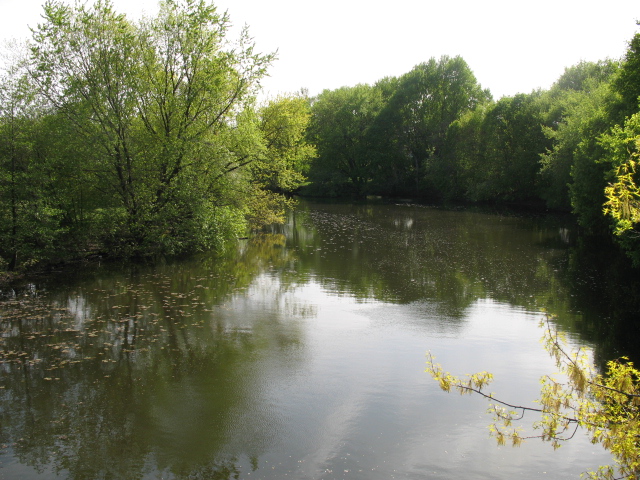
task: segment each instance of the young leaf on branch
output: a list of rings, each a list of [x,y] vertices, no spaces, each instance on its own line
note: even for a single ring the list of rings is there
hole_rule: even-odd
[[[524,439],[537,438],[550,442],[554,449],[574,437],[579,427],[584,428],[589,434],[593,443],[599,443],[613,454],[616,466],[604,466],[593,472],[588,472],[589,478],[606,480],[619,479],[637,479],[640,474],[640,373],[626,357],[608,362],[606,374],[598,374],[594,371],[588,355],[581,349],[575,352],[570,351],[563,334],[552,325],[552,316],[546,315],[540,326],[544,327],[543,344],[555,361],[564,380],[560,381],[551,376],[544,376],[541,380],[540,408],[514,405],[499,399],[483,390],[493,377],[490,373],[482,372],[461,378],[444,371],[431,354],[427,354],[427,372],[437,381],[443,390],[449,392],[454,388],[461,394],[476,393],[492,401],[489,410],[495,418],[489,429],[500,446],[510,441],[513,446],[519,446]],[[539,419],[532,424],[532,428],[542,433],[523,436],[520,428],[514,428],[512,424],[523,419],[526,413],[539,414]]]

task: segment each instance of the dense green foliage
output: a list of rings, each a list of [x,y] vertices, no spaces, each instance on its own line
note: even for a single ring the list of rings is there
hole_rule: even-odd
[[[446,196],[451,185],[449,175],[455,162],[447,143],[448,126],[465,113],[488,101],[490,94],[480,88],[472,72],[462,58],[443,57],[438,62],[434,59],[419,65],[398,79],[384,79],[373,86],[361,85],[321,93],[312,104],[311,138],[318,148],[318,158],[313,162],[310,177],[315,183],[315,192],[333,195],[353,194],[357,195],[380,194],[422,196]]]
[[[44,4],[43,22],[34,31],[29,52],[6,71],[0,87],[0,213],[0,261],[12,269],[43,259],[50,261],[93,251],[123,255],[173,254],[222,247],[227,240],[244,233],[249,219],[281,221],[287,194],[305,182],[302,173],[314,151],[303,139],[309,118],[308,103],[303,97],[282,97],[261,108],[255,107],[255,95],[274,56],[258,54],[245,29],[234,43],[226,38],[230,19],[204,0],[169,0],[162,2],[157,16],[134,23],[115,11],[108,0],[99,0],[93,6],[70,6],[56,0]]]
[[[45,4],[42,24],[35,29],[29,52],[5,70],[0,87],[0,265],[16,268],[41,259],[50,260],[93,250],[120,254],[177,253],[217,248],[246,229],[247,221],[259,226],[280,220],[290,202],[286,195],[299,191],[320,196],[389,195],[447,201],[523,204],[573,212],[586,233],[617,233],[622,245],[636,258],[636,220],[628,209],[635,206],[635,166],[616,144],[636,137],[634,125],[640,91],[640,33],[633,38],[622,61],[583,62],[568,68],[551,88],[493,100],[461,57],[431,58],[400,77],[323,92],[316,97],[284,96],[257,107],[255,97],[274,55],[258,54],[245,28],[236,42],[228,39],[229,18],[203,0],[167,0],[156,16],[135,23],[115,11],[108,0],[99,0],[92,6],[70,7],[58,0]]]
[[[320,160],[312,164],[312,175],[321,193],[365,195],[373,176],[376,154],[370,133],[375,119],[379,112],[382,102],[381,93],[375,88],[363,84],[353,87],[346,87],[333,91],[326,91],[315,100],[313,107],[313,117],[309,131],[311,140],[317,147]]]
[[[328,195],[408,195],[421,198],[467,201],[493,201],[540,204],[552,209],[574,209],[578,215],[588,215],[580,197],[593,194],[589,190],[595,188],[604,202],[605,172],[609,170],[598,162],[604,153],[598,138],[622,119],[623,102],[613,82],[628,66],[628,61],[621,66],[617,62],[582,63],[569,68],[548,91],[539,91],[493,100],[489,92],[481,89],[464,59],[445,57],[418,65],[400,78],[386,78],[372,86],[361,85],[323,92],[313,100],[310,138],[318,147],[318,156],[311,164],[310,179],[314,185],[313,192]],[[602,202],[593,202],[599,219],[603,221]],[[596,180],[590,169],[597,170]]]
[[[312,100],[312,116],[308,139],[317,145],[318,153],[309,170],[310,193],[323,196],[366,195],[406,196],[443,201],[508,203],[573,212],[585,233],[603,235],[615,232],[620,244],[640,262],[635,229],[640,201],[635,176],[635,152],[630,156],[622,151],[636,152],[638,101],[640,93],[640,33],[630,41],[626,56],[620,61],[582,62],[567,69],[551,88],[493,100],[488,90],[483,90],[462,57],[432,59],[397,78],[386,78],[373,85],[360,85],[325,91]],[[623,197],[627,199],[622,210],[615,209]]]

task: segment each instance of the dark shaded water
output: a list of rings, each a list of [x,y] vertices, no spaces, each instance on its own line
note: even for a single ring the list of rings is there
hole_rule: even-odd
[[[559,314],[559,327],[569,333],[573,343],[591,348],[598,359],[626,353],[624,320],[634,308],[631,300],[623,313],[612,312],[605,291],[621,292],[621,288],[602,286],[602,272],[582,265],[583,254],[569,246],[573,231],[563,220],[444,210],[412,205],[302,203],[287,225],[251,239],[224,256],[206,256],[148,266],[104,266],[40,281],[0,305],[2,324],[0,375],[0,478],[141,479],[283,479],[566,478],[579,478],[580,473],[609,461],[608,455],[581,435],[557,451],[535,440],[517,449],[498,447],[488,438],[486,404],[482,399],[444,394],[424,371],[427,349],[451,372],[493,371],[497,379],[491,390],[515,403],[528,404],[538,396],[538,377],[555,369],[539,342],[541,308]]]

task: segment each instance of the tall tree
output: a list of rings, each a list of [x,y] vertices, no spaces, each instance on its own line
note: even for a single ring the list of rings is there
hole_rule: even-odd
[[[482,181],[480,177],[483,171],[482,159],[483,135],[482,127],[488,111],[492,108],[492,104],[487,104],[467,112],[449,126],[447,133],[445,149],[450,175],[439,175],[439,189],[442,193],[443,200],[472,200],[476,192],[477,182]]]
[[[92,155],[86,159],[99,182],[116,200],[111,213],[119,225],[116,237],[134,250],[156,248],[172,251],[206,246],[212,240],[201,226],[214,223],[215,209],[231,203],[224,195],[231,175],[238,176],[237,170],[252,160],[219,140],[229,138],[229,131],[237,128],[236,116],[250,98],[273,57],[254,53],[254,45],[244,30],[237,45],[232,45],[225,39],[230,19],[202,0],[166,0],[158,16],[139,25],[129,22],[124,15],[116,13],[108,0],[98,0],[93,6],[72,8],[58,1],[45,4],[44,22],[34,33],[32,76],[53,106],[69,118],[86,141],[96,145]]]
[[[253,165],[255,181],[262,183],[266,188],[272,191],[286,193],[293,193],[305,183],[311,160],[316,156],[315,147],[307,141],[306,134],[311,118],[311,111],[309,99],[302,96],[287,95],[279,97],[270,101],[259,110],[260,131],[264,139],[265,149],[264,157]]]
[[[317,146],[318,156],[310,170],[311,179],[318,182],[325,193],[362,195],[367,194],[372,175],[372,157],[368,133],[382,105],[382,99],[380,90],[368,85],[358,85],[354,87],[343,87],[334,91],[324,90],[312,104],[312,118],[309,131],[311,141]]]
[[[9,66],[0,78],[0,265],[3,257],[11,271],[23,264],[32,262],[52,253],[54,249],[52,244],[62,232],[61,213],[50,193],[58,173],[51,168],[50,160],[38,147],[38,140],[46,129],[44,124],[45,111],[42,105],[37,102],[24,71],[24,64],[20,61]]]
[[[476,166],[477,170],[469,193],[472,199],[484,201],[489,200],[500,200],[510,202],[521,202],[530,201],[536,198],[536,176],[539,166],[539,157],[546,149],[548,142],[543,133],[541,111],[538,103],[539,91],[531,94],[519,94],[513,97],[503,97],[487,110],[482,126],[481,162]]]
[[[638,106],[640,98],[640,33],[636,33],[629,43],[619,74],[613,82],[613,87],[616,92],[619,93],[622,99],[616,121],[622,122],[625,117],[628,117],[638,111]]]
[[[574,181],[571,173],[575,166],[575,175],[579,178],[584,173],[586,165],[576,165],[579,144],[594,135],[590,120],[599,112],[607,112],[615,102],[615,96],[610,90],[610,82],[619,67],[617,62],[611,61],[601,62],[582,62],[566,69],[564,73],[544,95],[543,101],[547,103],[545,107],[544,132],[551,142],[550,148],[541,155],[540,183],[540,194],[549,208],[570,210],[572,201],[569,188]],[[577,194],[583,186],[576,185],[573,192]],[[606,122],[599,125],[607,127]]]
[[[256,142],[251,165],[251,181],[249,187],[251,194],[249,205],[249,220],[253,228],[284,221],[286,209],[293,205],[292,195],[306,183],[306,175],[311,161],[315,156],[315,147],[307,142],[306,131],[311,117],[309,101],[304,95],[287,95],[271,100],[251,116],[254,130],[253,135],[245,135],[246,139],[255,136]]]
[[[436,165],[443,161],[442,152],[446,139],[448,126],[466,112],[491,98],[489,92],[481,88],[471,70],[462,58],[443,56],[438,62],[433,57],[427,62],[419,65],[399,79],[397,88],[379,119],[390,129],[385,136],[389,145],[388,151],[393,152],[390,161],[402,163],[404,187],[413,194],[427,196],[437,193],[424,190],[434,187],[427,179],[428,174],[444,170]],[[394,159],[396,153],[402,156]]]

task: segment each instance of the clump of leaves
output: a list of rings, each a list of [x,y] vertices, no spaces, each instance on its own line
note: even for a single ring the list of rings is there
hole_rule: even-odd
[[[640,221],[640,189],[638,185],[636,173],[638,162],[640,158],[639,148],[640,144],[640,115],[636,114],[626,120],[624,128],[617,126],[612,129],[611,133],[600,138],[600,143],[606,148],[607,156],[604,160],[610,162],[614,169],[614,180],[605,189],[606,201],[604,205],[604,213],[613,219],[616,235],[620,235],[635,228]]]
[[[485,388],[493,378],[492,373],[484,372],[458,377],[444,371],[429,352],[426,370],[439,384],[444,391],[456,390],[461,394],[478,394],[492,401],[489,408],[494,417],[490,430],[500,446],[509,442],[514,446],[519,446],[523,440],[535,438],[550,442],[555,449],[572,438],[580,427],[587,429],[593,443],[598,443],[611,452],[615,460],[615,465],[601,466],[597,471],[587,472],[588,478],[606,480],[640,478],[640,373],[627,358],[609,361],[604,375],[596,373],[585,350],[570,351],[565,336],[552,325],[552,316],[546,315],[540,324],[544,329],[543,344],[555,361],[563,380],[547,375],[541,378],[542,385],[538,408],[513,405],[494,397],[494,393],[486,393]],[[522,420],[527,412],[538,413],[541,419],[531,425],[540,434],[522,435],[522,428],[513,426],[514,422]]]

